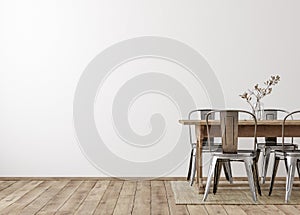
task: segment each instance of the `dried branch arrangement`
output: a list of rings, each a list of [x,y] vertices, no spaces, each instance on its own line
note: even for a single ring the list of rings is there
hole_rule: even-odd
[[[255,85],[253,89],[249,89],[241,95],[239,95],[239,96],[247,101],[251,107],[253,112],[255,111],[255,103],[259,103],[261,99],[272,92],[272,86],[273,86],[279,83],[280,79],[280,76],[278,75],[274,76],[271,76],[268,80],[264,82],[265,87],[261,87],[257,84]]]

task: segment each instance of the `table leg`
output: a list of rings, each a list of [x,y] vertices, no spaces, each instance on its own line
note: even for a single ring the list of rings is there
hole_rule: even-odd
[[[197,151],[196,149],[197,157],[196,155],[197,163],[196,161],[197,171],[197,180],[196,180],[198,185],[199,191],[199,193],[204,193],[204,187],[202,171],[203,171],[202,156],[203,138],[203,133],[202,129],[204,129],[200,126],[196,126],[197,145]]]

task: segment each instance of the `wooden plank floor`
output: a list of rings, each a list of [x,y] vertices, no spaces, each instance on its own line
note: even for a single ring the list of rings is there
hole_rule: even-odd
[[[146,181],[99,180],[94,179],[82,180],[73,180],[62,179],[58,180],[20,180],[10,181],[6,180],[0,181],[0,214],[26,214],[30,215],[35,214],[102,214],[107,215],[112,214],[116,215],[131,214],[138,215],[142,214],[145,215],[149,214],[156,215],[170,214],[174,215],[223,214],[300,214],[300,205],[176,205],[174,201],[173,194],[169,181],[160,180]]]

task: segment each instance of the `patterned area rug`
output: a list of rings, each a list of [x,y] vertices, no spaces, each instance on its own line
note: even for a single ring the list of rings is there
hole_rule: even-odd
[[[209,193],[207,200],[204,202],[202,202],[203,194],[199,194],[198,190],[196,186],[191,187],[186,181],[172,181],[171,186],[173,191],[176,205],[177,204],[239,204],[285,204],[285,191],[284,182],[275,185],[271,196],[268,196],[269,186],[265,185],[261,187],[262,191],[262,196],[257,195],[258,201],[253,203],[250,190],[246,181],[239,186],[233,185],[219,185],[217,193],[214,195],[211,187],[211,193]],[[300,189],[299,184],[293,187],[291,198],[288,204],[300,204]]]

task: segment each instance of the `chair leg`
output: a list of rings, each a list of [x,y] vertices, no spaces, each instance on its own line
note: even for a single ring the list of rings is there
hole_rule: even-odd
[[[275,155],[275,159],[274,161],[272,174],[271,179],[269,190],[269,197],[272,193],[274,182],[278,168],[278,163],[279,165],[280,158],[276,156],[276,153]]]
[[[244,162],[245,162],[245,166],[247,173],[249,185],[250,189],[252,193],[252,197],[254,202],[258,201],[257,200],[256,191],[254,181],[254,176],[252,171],[253,165],[253,160],[251,159],[245,159]]]
[[[285,201],[287,204],[289,200],[291,195],[293,185],[295,170],[296,166],[297,158],[293,157],[287,157],[288,171],[288,173],[286,177],[286,190]]]
[[[213,189],[213,193],[216,194],[217,190],[218,182],[219,184],[219,179],[221,174],[221,170],[223,165],[223,161],[222,160],[218,160],[216,164],[215,170],[214,173],[214,182]]]
[[[286,171],[287,174],[288,171],[288,166],[287,159],[285,157],[284,159]]]
[[[266,178],[268,167],[270,155],[271,152],[270,147],[266,147],[263,152],[263,159],[262,172],[262,176],[261,183],[264,184],[265,184]]]
[[[193,152],[193,148],[191,151],[189,165],[187,177],[187,181],[189,181],[191,177],[191,172],[192,164]]]
[[[297,164],[297,168],[299,179],[300,181],[300,161],[298,159]]]
[[[203,201],[206,201],[210,188],[211,181],[213,176],[214,170],[217,162],[217,158],[213,156],[212,159],[209,169],[208,176],[207,175],[207,180],[204,194],[203,199]]]
[[[225,160],[227,161],[224,161],[223,165],[224,169],[224,174],[225,172],[226,181],[227,179],[230,183],[231,185],[233,182],[232,173],[230,161],[229,160]]]
[[[261,190],[259,182],[258,169],[257,163],[255,162],[254,161],[253,167],[254,181],[259,195],[262,196]]]
[[[190,182],[190,186],[191,186],[193,185],[196,173],[196,148],[193,148],[192,151],[192,162],[191,169]]]

